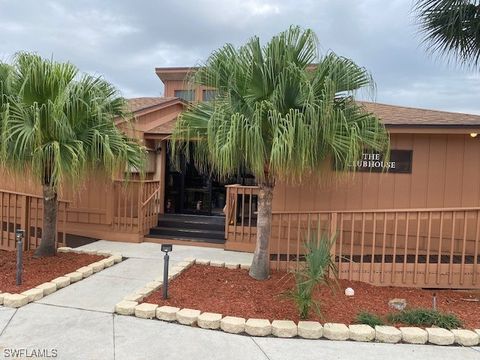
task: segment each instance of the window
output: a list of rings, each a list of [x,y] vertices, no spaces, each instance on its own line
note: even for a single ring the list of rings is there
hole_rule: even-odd
[[[217,91],[215,90],[203,90],[202,96],[202,100],[205,101],[210,101],[214,100],[217,95]]]
[[[182,99],[188,101],[194,101],[195,99],[195,90],[175,90],[174,92],[174,96]]]

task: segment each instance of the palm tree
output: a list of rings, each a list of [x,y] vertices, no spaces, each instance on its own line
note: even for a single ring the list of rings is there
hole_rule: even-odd
[[[414,9],[420,24],[420,29],[424,36],[424,41],[430,48],[432,52],[437,52],[443,55],[452,56],[463,64],[477,66],[480,61],[480,0],[417,0]]]
[[[126,115],[125,100],[119,96],[114,87],[102,79],[88,75],[80,75],[78,69],[70,63],[59,63],[33,54],[19,53],[15,57],[12,65],[0,62],[0,167],[22,174],[31,174],[36,181],[43,186],[43,227],[41,245],[36,249],[35,256],[51,256],[55,254],[55,248],[58,192],[61,186],[75,185],[91,170],[103,170],[107,176],[126,170],[126,166],[142,169],[144,160],[144,151],[137,142],[128,138],[116,128],[113,118]]]
[[[256,36],[238,49],[229,44],[213,52],[204,65],[193,74],[192,85],[200,85],[217,89],[217,96],[214,101],[192,104],[179,118],[173,136],[174,148],[188,150],[187,144],[192,141],[195,145],[194,158],[199,165],[225,177],[235,174],[239,168],[247,169],[255,176],[259,187],[256,247],[250,273],[254,279],[267,279],[269,272],[269,260],[268,251],[271,228],[273,190],[278,180],[295,182],[317,172],[326,159],[332,158],[339,168],[346,168],[358,158],[365,147],[381,150],[387,147],[388,137],[384,127],[377,118],[355,102],[353,96],[356,90],[373,85],[368,72],[350,60],[331,53],[323,57],[318,57],[318,42],[312,30],[303,30],[298,27],[293,27],[272,38],[264,47]]]

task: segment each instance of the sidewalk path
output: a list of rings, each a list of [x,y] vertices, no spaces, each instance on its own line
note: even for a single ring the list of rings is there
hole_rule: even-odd
[[[16,310],[0,307],[0,359],[13,359],[6,353],[11,349],[56,349],[58,353],[57,359],[82,360],[204,359],[299,359],[386,359],[390,360],[405,359],[439,360],[444,359],[480,360],[480,348],[443,347],[424,345],[419,346],[402,344],[395,345],[372,343],[338,342],[325,340],[310,341],[299,339],[253,338],[248,336],[234,335],[162,322],[115,315],[113,311],[115,304],[128,294],[140,288],[163,272],[163,254],[160,250],[160,245],[151,243],[129,244],[100,241],[82,248],[118,251],[129,258],[123,262],[50,295],[46,298]],[[251,254],[224,251],[216,249],[181,246],[175,246],[171,256],[172,265],[189,256],[235,262],[251,262]]]

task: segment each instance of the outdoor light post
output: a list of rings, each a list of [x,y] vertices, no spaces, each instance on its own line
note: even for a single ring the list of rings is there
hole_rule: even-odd
[[[169,254],[172,250],[173,246],[172,244],[162,244],[161,247],[161,251],[165,253],[164,258],[164,262],[163,283],[163,299],[167,299],[168,297],[168,276],[169,258]]]
[[[25,231],[17,228],[16,233],[17,257],[16,270],[16,285],[20,285],[22,284],[22,280],[23,258],[23,240],[25,235]]]

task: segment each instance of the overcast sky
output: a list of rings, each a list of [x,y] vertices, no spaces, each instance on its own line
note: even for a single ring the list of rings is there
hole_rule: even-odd
[[[429,55],[420,44],[421,40],[411,12],[412,0],[193,0],[171,1],[149,0],[51,0],[0,0],[0,60],[9,61],[14,53],[21,50],[31,51],[63,61],[68,60],[76,64],[82,71],[102,75],[117,86],[126,97],[157,96],[163,94],[163,86],[154,73],[154,67],[198,65],[214,50],[227,42],[240,45],[253,35],[259,35],[263,41],[294,24],[314,29],[319,39],[323,54],[330,50],[350,58],[371,71],[377,84],[376,101],[392,104],[480,114],[480,76],[474,70],[465,70]]]

